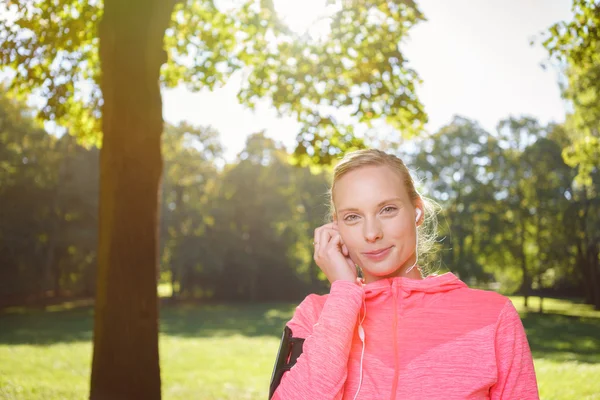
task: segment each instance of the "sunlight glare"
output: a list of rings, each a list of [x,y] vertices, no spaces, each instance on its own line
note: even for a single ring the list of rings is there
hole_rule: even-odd
[[[307,33],[316,38],[320,38],[327,35],[329,31],[330,21],[327,17],[336,11],[337,7],[333,6],[328,6],[326,0],[305,0],[301,1],[285,0],[274,0],[274,4],[275,10],[282,21],[292,30],[296,33],[301,35]]]

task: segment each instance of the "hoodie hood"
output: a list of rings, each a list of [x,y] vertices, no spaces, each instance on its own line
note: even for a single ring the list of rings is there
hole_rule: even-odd
[[[417,307],[422,308],[438,298],[440,294],[460,289],[467,288],[467,285],[451,272],[448,272],[441,275],[430,275],[422,279],[416,279],[404,277],[396,277],[383,279],[363,285],[366,307],[373,306],[388,301],[392,298],[396,299],[401,310],[405,312]]]
[[[468,286],[450,271],[441,275],[430,275],[422,279],[416,279],[404,277],[396,277],[383,279],[363,285],[366,298],[374,297],[383,292],[390,291],[393,287],[400,292],[405,292],[409,293],[414,292],[434,293],[445,292],[461,288],[465,288]]]

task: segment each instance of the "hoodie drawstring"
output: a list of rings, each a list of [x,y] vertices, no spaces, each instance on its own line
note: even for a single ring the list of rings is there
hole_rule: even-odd
[[[364,319],[366,318],[366,305],[365,294],[363,291],[363,303],[361,308],[364,308],[364,312],[362,318],[359,317],[360,321],[359,322],[358,331],[359,337],[362,343],[362,348],[360,361],[359,376],[359,384],[356,392],[354,398],[356,400],[360,391],[362,383],[363,377],[363,364],[365,348],[365,332],[363,326]]]
[[[397,331],[398,316],[397,305],[397,288],[392,282],[393,304],[394,302],[393,330],[394,334],[393,336],[394,358],[394,372],[392,388],[390,400],[395,400],[396,396],[398,380],[399,366],[398,354]]]

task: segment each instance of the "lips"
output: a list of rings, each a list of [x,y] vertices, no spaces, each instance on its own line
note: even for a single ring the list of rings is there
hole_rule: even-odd
[[[363,252],[363,255],[369,258],[370,259],[377,261],[382,260],[388,255],[393,247],[394,246],[392,246],[385,248],[376,250],[369,252]]]

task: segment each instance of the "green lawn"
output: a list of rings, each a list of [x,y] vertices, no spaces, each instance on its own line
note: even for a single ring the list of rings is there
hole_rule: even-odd
[[[288,304],[195,306],[189,305],[166,306],[162,308],[160,347],[164,400],[187,399],[266,399],[273,360],[278,346],[281,328],[291,315],[294,305]],[[91,358],[92,312],[91,306],[72,303],[39,310],[12,309],[0,314],[0,399],[36,400],[73,399],[86,399],[88,391]],[[600,312],[595,312],[588,306],[568,301],[548,299],[544,301],[546,313],[542,315],[522,309],[522,298],[512,298],[522,315],[534,355],[542,399],[600,399]],[[537,310],[537,299],[532,299],[531,308]]]

